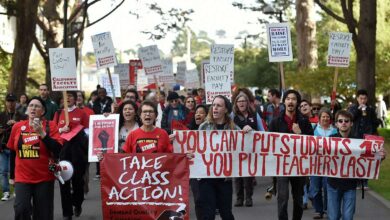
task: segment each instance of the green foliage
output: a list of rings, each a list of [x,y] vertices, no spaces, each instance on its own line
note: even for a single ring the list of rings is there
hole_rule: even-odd
[[[8,54],[1,49],[0,50],[0,87],[2,92],[0,92],[0,110],[1,112],[4,108],[4,103],[6,92],[8,87],[10,70],[11,70],[11,59],[12,55]]]
[[[207,33],[204,31],[200,31],[197,36],[192,30],[189,30],[191,34],[191,38],[190,42],[191,46],[191,54],[194,54],[194,57],[203,57],[210,53],[210,44],[214,44],[214,40],[208,37]],[[171,51],[172,56],[183,56],[187,51],[187,38],[188,32],[186,29],[182,29],[178,34],[176,38],[173,42],[173,47]]]
[[[37,55],[38,56],[32,56],[32,58],[30,58],[29,71],[28,69],[27,79],[27,83],[26,92],[29,97],[35,96],[39,94],[39,85],[46,82],[45,81],[46,69],[43,58],[42,57]]]

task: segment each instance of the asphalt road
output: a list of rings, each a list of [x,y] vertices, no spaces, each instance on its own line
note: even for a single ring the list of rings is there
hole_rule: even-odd
[[[257,178],[257,183],[253,197],[254,201],[254,207],[234,207],[233,211],[235,219],[242,220],[260,220],[277,219],[276,200],[275,198],[267,202],[264,197],[265,189],[271,181],[271,178]],[[354,220],[368,220],[366,219],[385,220],[390,219],[390,201],[381,201],[383,199],[375,193],[369,192],[365,194],[365,199],[361,199],[361,192],[357,191],[357,208]],[[83,205],[83,210],[82,215],[78,218],[73,218],[79,220],[95,220],[102,219],[102,212],[100,198],[100,181],[93,180],[95,165],[93,164],[90,168],[90,191],[87,195]],[[0,201],[0,220],[10,220],[14,218],[13,203],[14,199],[4,202]],[[62,211],[58,184],[57,182],[55,192],[55,219],[62,220]],[[314,211],[310,206],[306,211],[305,209],[303,220],[313,219]],[[191,204],[190,219],[196,219],[193,208],[193,201],[191,197],[190,200]],[[290,200],[289,210],[290,218],[291,220],[292,208],[292,204]],[[216,219],[220,219],[217,215]]]

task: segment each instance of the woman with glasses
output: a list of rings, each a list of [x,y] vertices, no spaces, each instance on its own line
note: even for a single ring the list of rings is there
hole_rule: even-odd
[[[246,132],[253,131],[253,130],[264,131],[264,130],[260,116],[256,113],[255,109],[250,105],[249,98],[244,92],[240,92],[236,97],[234,101],[233,110],[233,120],[236,125]],[[245,206],[249,207],[253,206],[252,198],[254,186],[255,177],[240,177],[234,179],[235,183],[235,187],[237,198],[235,206],[243,206],[245,201]]]
[[[310,176],[310,185],[309,190],[310,198],[312,198],[313,206],[315,210],[315,215],[312,219],[322,219],[327,209],[327,187],[326,189],[327,182],[327,178],[319,176]],[[314,130],[314,136],[328,137],[337,133],[337,129],[331,125],[331,112],[326,109],[321,109],[319,113],[319,121]]]
[[[62,141],[55,122],[46,120],[44,116],[46,109],[45,102],[39,97],[32,97],[27,106],[27,111],[28,119],[17,123],[13,126],[7,147],[16,152],[15,177],[15,190],[16,196],[14,205],[15,219],[31,219],[31,215],[35,219],[49,220],[53,219],[54,201],[54,185],[55,175],[48,169],[49,162],[53,159],[58,158],[62,145]]]

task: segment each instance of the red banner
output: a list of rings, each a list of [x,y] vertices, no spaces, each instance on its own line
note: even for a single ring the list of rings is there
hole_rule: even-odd
[[[184,154],[106,154],[100,165],[101,167],[101,188],[103,215],[104,219],[121,219],[144,220],[168,220],[172,219],[181,220],[189,220],[189,164],[188,160]]]

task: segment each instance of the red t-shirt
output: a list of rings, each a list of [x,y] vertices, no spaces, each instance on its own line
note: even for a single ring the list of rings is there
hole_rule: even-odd
[[[86,106],[82,108],[80,108],[80,109],[85,112],[88,118],[89,121],[89,117],[94,114],[95,114],[94,111],[90,108]]]
[[[7,144],[7,147],[16,152],[15,171],[15,182],[26,183],[36,183],[54,180],[55,178],[54,174],[48,170],[50,154],[40,137],[39,134],[35,133],[29,125],[28,119],[17,123],[13,126],[10,137]],[[63,140],[61,139],[55,122],[51,121],[49,123],[50,132],[49,136],[57,141],[61,144],[63,144]],[[47,120],[43,120],[43,128],[46,132],[46,126]],[[22,142],[19,149],[18,143],[21,136]]]
[[[156,127],[153,131],[147,132],[139,128],[133,131],[131,131],[127,138],[125,143],[123,149],[126,153],[172,153],[173,151],[172,145],[170,143],[169,137],[166,131],[160,128]]]
[[[87,116],[85,112],[82,110],[78,108],[76,108],[72,111],[68,112],[69,116],[69,126],[70,130],[75,126],[79,124],[81,124],[84,128],[88,128],[89,126],[89,121]],[[58,120],[58,112],[55,113],[53,121],[56,122],[58,122],[58,128],[61,128],[65,126],[65,115],[63,110],[62,109],[60,116]]]

